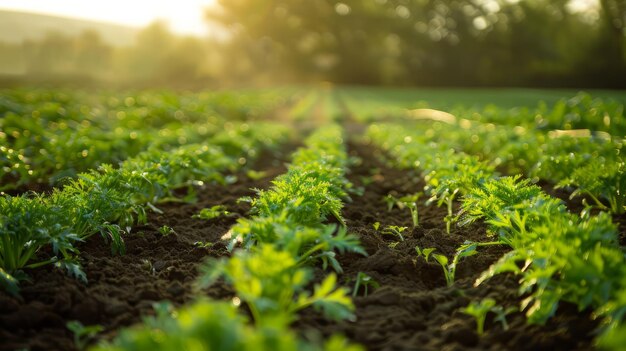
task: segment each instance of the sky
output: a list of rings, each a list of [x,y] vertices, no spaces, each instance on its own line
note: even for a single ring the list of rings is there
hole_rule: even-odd
[[[0,0],[0,10],[14,10],[55,15],[108,22],[140,27],[146,26],[155,20],[160,19],[167,21],[171,29],[177,33],[201,35],[208,31],[208,27],[203,19],[203,9],[213,4],[216,0],[179,0],[171,1],[155,0],[115,0],[97,1],[75,0]]]

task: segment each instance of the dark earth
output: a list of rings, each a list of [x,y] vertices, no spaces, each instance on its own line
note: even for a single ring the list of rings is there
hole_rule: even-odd
[[[355,142],[349,146],[350,154],[361,159],[351,168],[350,180],[365,191],[362,196],[352,195],[353,201],[346,204],[343,212],[350,232],[357,234],[369,255],[346,254],[339,258],[345,271],[340,281],[352,291],[357,273],[365,272],[381,285],[366,296],[361,289],[355,300],[357,321],[333,322],[312,310],[303,311],[294,328],[306,335],[311,328],[324,335],[341,333],[370,350],[590,350],[597,322],[592,320],[590,311],[579,312],[574,305],[562,304],[556,316],[543,326],[526,324],[524,315],[518,312],[508,315],[509,330],[505,330],[490,314],[482,337],[477,336],[474,318],[459,311],[471,302],[490,296],[504,307],[517,307],[523,298],[518,295],[516,277],[508,275],[498,276],[477,287],[473,287],[474,280],[507,251],[507,247],[493,246],[479,249],[479,254],[462,260],[457,270],[455,285],[447,287],[441,267],[435,262],[417,258],[415,247],[432,248],[450,258],[464,241],[491,241],[482,223],[461,227],[453,226],[451,234],[447,234],[443,219],[447,211],[434,205],[426,206],[420,198],[419,227],[414,229],[409,210],[395,208],[388,212],[383,197],[390,193],[399,196],[422,191],[424,184],[418,174],[389,168],[382,160],[384,155],[367,145]],[[253,168],[267,173],[261,180],[252,180],[239,173],[237,183],[228,186],[208,185],[198,191],[198,200],[195,204],[167,203],[158,206],[165,214],[151,213],[148,225],[137,227],[125,239],[127,251],[124,256],[112,256],[110,248],[99,236],[93,236],[80,247],[82,263],[90,283],[85,285],[50,267],[28,271],[35,283],[22,283],[21,298],[14,298],[0,291],[0,350],[75,350],[72,333],[65,327],[68,321],[77,320],[86,325],[102,325],[105,329],[97,338],[110,340],[118,329],[141,321],[141,315],[153,314],[153,303],[167,299],[177,306],[191,302],[197,294],[193,285],[198,266],[206,257],[225,257],[229,253],[220,239],[239,218],[248,215],[249,205],[236,202],[240,197],[254,195],[252,188],[267,188],[274,177],[285,171],[283,156],[265,157]],[[233,215],[208,221],[190,218],[201,209],[224,204]],[[387,225],[406,226],[405,240],[394,245],[396,237],[379,234]],[[231,298],[232,290],[219,284],[204,292],[214,298]],[[165,236],[158,230],[166,224],[176,232]],[[196,242],[215,243],[209,247],[199,247]],[[378,231],[374,229],[374,222],[382,223]],[[625,221],[617,220],[623,229]]]

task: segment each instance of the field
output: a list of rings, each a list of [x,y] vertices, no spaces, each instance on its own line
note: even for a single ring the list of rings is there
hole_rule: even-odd
[[[189,93],[138,91],[124,93],[26,89],[0,90],[0,347],[4,350],[626,350],[626,338],[626,167],[622,153],[626,132],[625,93],[612,91],[520,90],[381,89],[325,86]]]

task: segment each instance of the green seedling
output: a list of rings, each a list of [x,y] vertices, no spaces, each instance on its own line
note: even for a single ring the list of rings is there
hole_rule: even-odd
[[[264,171],[262,171],[248,170],[246,173],[247,177],[253,180],[259,180],[266,177],[268,173]]]
[[[75,242],[82,240],[70,224],[73,213],[69,210],[61,210],[48,205],[45,198],[39,195],[24,195],[15,197],[10,196],[0,197],[0,285],[8,289],[12,293],[17,293],[17,287],[24,268],[35,268],[72,258],[78,251],[74,246]],[[38,250],[45,245],[50,245],[54,256],[46,258],[37,255]]]
[[[435,189],[436,193],[426,203],[431,203],[437,200],[437,206],[441,206],[445,203],[447,207],[447,214],[444,220],[446,224],[446,230],[449,235],[451,231],[451,225],[456,219],[453,213],[453,207],[454,201],[456,197],[459,193],[461,189],[457,187],[453,188],[448,187],[448,183],[454,183],[455,182],[448,182],[441,185]]]
[[[456,188],[458,189],[455,189],[451,192],[446,192],[446,196],[445,194],[443,198],[444,198],[447,205],[447,211],[448,213],[444,220],[445,220],[447,233],[450,234],[451,230],[451,224],[455,221],[455,217],[453,214],[453,204],[454,200],[460,189]]]
[[[497,179],[488,180],[471,189],[464,195],[461,212],[461,220],[460,225],[464,225],[472,223],[479,219],[494,220],[498,220],[504,214],[509,212],[513,206],[528,201],[545,197],[542,193],[541,188],[535,185],[528,179],[522,179],[518,176],[504,177]]]
[[[418,257],[424,257],[424,258],[427,263],[432,252],[433,252],[437,249],[435,248],[426,248],[422,249],[418,246],[416,246],[415,249]]]
[[[192,218],[197,218],[201,219],[208,220],[214,219],[222,216],[226,216],[230,215],[230,211],[227,211],[226,207],[222,205],[216,205],[209,208],[205,208],[201,210],[198,214],[193,215]]]
[[[215,243],[209,242],[196,241],[193,245],[200,248],[211,248],[214,244]]]
[[[374,182],[374,177],[372,176],[361,176],[360,179],[363,186],[367,186]]]
[[[167,236],[174,233],[174,234],[176,233],[173,228],[170,227],[166,225],[164,225],[158,229],[159,233],[163,235],[163,236]]]
[[[324,312],[326,316],[337,320],[351,318],[354,308],[347,289],[337,286],[336,275],[330,274],[310,292],[306,287],[313,277],[310,269],[301,266],[297,260],[287,251],[280,251],[271,245],[260,245],[257,250],[250,251],[240,250],[236,251],[230,259],[210,260],[201,268],[202,273],[199,283],[200,288],[212,285],[218,278],[222,277],[233,286],[238,298],[246,303],[257,325],[268,325],[280,319],[289,322],[293,321],[296,317],[296,312],[311,306]]]
[[[506,317],[510,314],[518,311],[519,310],[515,307],[509,307],[505,309],[503,306],[497,305],[490,310],[497,316],[494,317],[494,321],[499,322],[504,330],[507,331],[509,328],[508,321],[507,323]]]
[[[447,286],[451,286],[454,282],[455,267],[451,265],[449,265],[449,261],[447,257],[445,255],[439,254],[433,254],[432,256],[435,260],[438,264],[439,263],[443,270],[447,285]]]
[[[387,205],[387,210],[389,213],[398,202],[398,199],[393,196],[394,195],[388,194],[383,199],[383,200]]]
[[[375,289],[381,286],[380,284],[374,280],[368,275],[360,271],[357,275],[355,284],[352,295],[354,297],[356,297],[360,288],[363,287],[364,292],[364,296],[367,296],[369,287]]]
[[[407,206],[411,212],[411,214],[414,228],[419,226],[419,215],[417,205],[414,203],[408,203]]]
[[[511,307],[505,309],[503,306],[497,305],[494,299],[490,298],[486,298],[479,302],[472,302],[466,307],[460,310],[464,313],[473,316],[476,320],[476,330],[478,335],[481,336],[484,334],[484,326],[488,312],[495,313],[494,321],[501,323],[503,330],[508,330],[509,326],[506,319],[508,315],[517,311],[517,308]]]
[[[198,199],[197,191],[195,187],[191,184],[187,186],[186,193],[182,198],[177,197],[172,195],[164,197],[159,199],[159,203],[180,203],[193,204],[197,203]],[[147,205],[155,212],[161,214],[164,212],[157,208],[152,205]],[[203,182],[193,182],[198,186],[202,186]]]
[[[100,332],[105,329],[100,325],[84,326],[80,321],[71,321],[66,324],[66,326],[69,330],[73,332],[74,343],[77,349],[82,350],[86,349],[89,342]]]
[[[569,198],[580,196],[589,196],[596,205],[598,209],[618,214],[626,213],[626,164],[621,157],[615,162],[607,162],[598,160],[594,158],[591,162],[574,170],[567,178],[558,183],[557,187],[575,186],[576,188]]]
[[[399,241],[404,241],[404,238],[402,234],[408,227],[396,226],[387,226],[381,233],[381,234],[388,235],[392,235],[397,237],[401,240]]]
[[[461,259],[467,257],[477,254],[477,248],[482,246],[501,245],[503,243],[499,241],[493,242],[482,242],[480,243],[467,241],[458,248],[453,259],[451,264],[446,256],[439,254],[432,254],[433,258],[440,264],[443,270],[447,285],[450,286],[454,284],[455,278],[456,269]]]
[[[374,230],[377,231],[379,230],[381,223],[379,222],[375,222],[373,225]]]
[[[153,266],[152,262],[148,259],[142,259],[140,263],[140,267],[144,270],[152,274],[155,274],[156,271]]]
[[[319,342],[301,340],[286,323],[278,319],[274,319],[262,327],[252,324],[246,314],[241,313],[237,305],[230,302],[199,299],[193,303],[182,307],[176,310],[145,317],[142,324],[122,330],[112,342],[104,341],[95,346],[94,351],[132,350],[141,351],[158,351],[180,349],[179,345],[198,345],[199,350],[244,351],[291,350],[362,351],[362,347],[349,344],[344,338],[334,335],[322,347]]]
[[[476,320],[476,330],[478,335],[481,336],[484,334],[484,326],[487,315],[496,304],[495,300],[491,298],[486,298],[479,302],[472,302],[466,307],[460,310],[464,313],[474,317]]]
[[[406,207],[410,210],[413,224],[414,228],[419,226],[419,216],[417,202],[423,193],[419,192],[414,194],[405,196],[398,199],[399,203]]]

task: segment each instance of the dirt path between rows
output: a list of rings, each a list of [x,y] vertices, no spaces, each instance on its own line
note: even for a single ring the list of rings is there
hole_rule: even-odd
[[[325,319],[315,311],[304,311],[299,322],[294,325],[299,330],[315,329],[323,334],[342,333],[371,350],[587,350],[592,348],[593,329],[597,326],[590,318],[589,312],[578,312],[572,304],[562,304],[557,315],[544,326],[527,326],[524,314],[516,313],[507,317],[511,329],[506,330],[490,316],[486,324],[486,334],[480,339],[476,333],[474,319],[458,311],[472,302],[489,296],[505,307],[519,306],[516,278],[509,276],[499,276],[476,288],[471,285],[479,275],[507,251],[506,247],[491,247],[479,249],[480,253],[462,260],[457,270],[455,284],[447,288],[442,269],[438,264],[416,257],[415,245],[424,248],[431,247],[451,258],[457,248],[465,241],[489,241],[483,223],[462,227],[453,227],[452,234],[447,234],[443,219],[447,212],[444,208],[423,205],[424,197],[419,206],[420,227],[413,228],[409,210],[395,208],[388,212],[383,197],[390,193],[399,196],[422,191],[424,183],[415,172],[394,170],[379,160],[383,155],[373,147],[361,144],[351,144],[350,155],[359,157],[363,162],[353,167],[349,179],[365,189],[363,197],[353,196],[354,200],[346,205],[343,211],[349,231],[358,235],[369,256],[345,255],[339,259],[345,272],[341,282],[351,290],[358,272],[366,273],[379,283],[380,287],[368,295],[355,298],[357,321],[336,323]],[[391,236],[382,236],[379,230],[388,225],[406,226],[405,239],[394,247],[388,246],[398,240]],[[373,226],[376,221],[382,223],[378,232]]]

